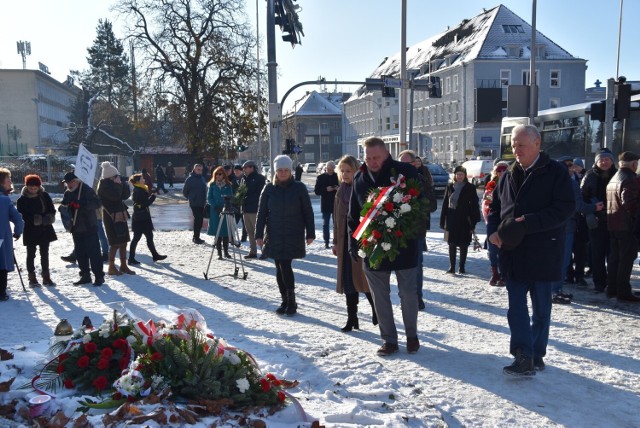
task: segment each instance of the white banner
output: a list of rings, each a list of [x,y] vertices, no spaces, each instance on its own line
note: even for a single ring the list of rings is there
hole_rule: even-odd
[[[86,149],[83,144],[80,143],[76,162],[74,174],[82,181],[93,188],[98,161],[97,157]]]

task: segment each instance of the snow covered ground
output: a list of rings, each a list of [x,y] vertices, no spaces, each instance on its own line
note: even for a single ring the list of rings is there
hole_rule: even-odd
[[[1,382],[18,375],[11,392],[0,394],[3,404],[25,393],[14,388],[31,379],[33,366],[43,361],[50,337],[62,317],[78,327],[86,314],[97,324],[112,313],[108,303],[120,301],[198,308],[215,334],[256,357],[264,371],[301,383],[292,392],[309,416],[328,427],[519,426],[640,427],[640,305],[620,304],[590,290],[564,287],[575,295],[574,304],[554,306],[546,370],[527,380],[504,377],[502,367],[509,364],[506,289],[487,286],[488,264],[485,252],[470,252],[466,275],[447,275],[447,251],[440,232],[429,233],[424,265],[425,310],[419,314],[420,352],[407,355],[396,289],[393,294],[401,344],[400,352],[386,359],[374,355],[381,342],[377,328],[370,324],[370,307],[363,297],[360,306],[360,330],[349,333],[339,331],[346,321],[345,297],[335,293],[336,260],[319,239],[308,248],[307,258],[294,262],[299,310],[295,317],[280,317],[273,312],[280,302],[271,261],[253,260],[245,265],[249,273],[246,281],[228,276],[233,270],[233,262],[213,260],[208,281],[203,278],[211,250],[209,236],[205,247],[193,245],[189,230],[155,232],[158,250],[169,255],[167,261],[154,264],[142,239],[135,276],[108,277],[104,287],[70,285],[77,277],[77,267],[59,260],[72,247],[70,235],[61,231],[51,250],[52,275],[57,287],[22,291],[16,272],[9,274],[10,301],[1,304],[0,347],[15,353],[15,359],[0,362]],[[293,405],[267,419],[267,427],[307,427]],[[55,398],[53,406],[71,413],[74,403],[71,398]],[[24,269],[24,246],[17,245],[16,254]],[[633,287],[638,288],[638,266],[634,268]],[[321,237],[321,223],[317,214],[317,237]],[[16,426],[1,419],[0,426]]]

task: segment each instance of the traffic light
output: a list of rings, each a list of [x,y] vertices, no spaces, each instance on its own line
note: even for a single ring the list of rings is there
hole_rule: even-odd
[[[390,97],[395,98],[395,88],[391,87],[383,86],[382,91],[382,97]]]
[[[616,84],[616,89],[615,109],[614,118],[617,120],[629,119],[630,115],[631,91],[631,85],[624,83],[624,79],[622,82]]]
[[[284,154],[289,155],[294,153],[294,150],[295,140],[291,139],[286,139],[285,142],[285,149],[281,152]]]
[[[274,0],[274,23],[279,26],[283,33],[282,40],[289,42],[295,47],[296,44],[301,44],[301,38],[304,34],[297,12],[300,6],[292,4],[294,0]]]
[[[591,120],[597,120],[601,122],[605,122],[606,118],[606,104],[605,100],[600,102],[592,103],[590,106],[590,114]]]

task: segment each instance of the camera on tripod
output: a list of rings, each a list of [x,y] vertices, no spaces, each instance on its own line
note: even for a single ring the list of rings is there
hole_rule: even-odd
[[[232,213],[235,211],[233,206],[232,205],[231,201],[232,197],[231,195],[223,195],[224,208],[223,209],[224,212],[228,212]]]

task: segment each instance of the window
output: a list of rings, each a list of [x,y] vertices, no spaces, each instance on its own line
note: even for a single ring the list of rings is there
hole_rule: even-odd
[[[399,127],[399,119],[397,115],[394,115],[393,120],[394,118],[394,129],[398,129]]]
[[[528,70],[523,70],[522,73],[522,85],[529,85],[529,81],[530,71]],[[535,82],[539,87],[539,70],[536,70],[535,75]]]
[[[307,136],[306,135],[304,144],[307,145],[313,145],[315,141],[314,137],[312,136]]]
[[[511,75],[511,70],[506,70],[502,69],[504,70],[500,70],[500,77],[501,85],[502,87],[506,87],[510,85]]]
[[[560,88],[561,86],[561,71],[559,70],[551,70],[550,73],[550,87],[553,88]]]
[[[445,94],[450,94],[451,92],[451,77],[446,77],[445,80]]]
[[[452,116],[452,122],[458,122],[459,118],[459,103],[457,102],[453,103],[452,104],[452,111],[453,109]]]
[[[458,141],[458,137],[457,136],[453,136],[453,141],[454,151],[456,151],[456,153],[459,149]]]
[[[457,74],[453,76],[453,92],[458,92],[459,83],[458,79],[458,75]]]
[[[558,98],[550,98],[549,101],[549,108],[555,108],[560,107],[560,99]]]
[[[509,34],[525,33],[522,25],[502,25],[504,33]]]
[[[388,130],[390,130],[391,129],[390,124],[390,117],[386,117],[385,129]]]
[[[450,136],[446,136],[445,141],[446,150],[448,151],[448,152],[452,150]]]
[[[335,136],[334,139],[334,144],[341,144],[342,141],[341,136]]]
[[[451,119],[451,107],[449,104],[445,104],[444,108],[445,122],[446,123],[450,123]]]

